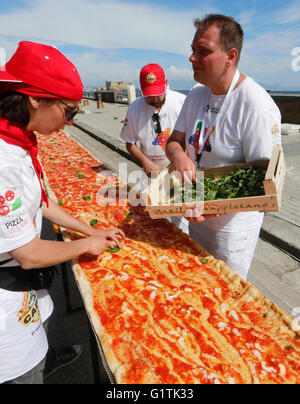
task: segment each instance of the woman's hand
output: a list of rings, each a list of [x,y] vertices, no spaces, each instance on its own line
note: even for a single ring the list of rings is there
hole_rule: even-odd
[[[119,247],[119,239],[125,238],[125,234],[121,230],[117,228],[113,228],[108,230],[95,229],[76,218],[72,216],[54,202],[50,200],[48,209],[44,203],[43,206],[43,216],[51,222],[55,224],[66,228],[83,234],[87,236],[105,236],[109,241],[113,240]]]
[[[120,249],[121,247],[119,241],[120,240],[116,240],[110,239],[104,235],[98,234],[99,235],[92,236],[87,238],[86,240],[88,243],[88,247],[85,253],[96,256],[100,255],[103,251],[109,248],[115,248],[117,245]]]
[[[113,228],[109,229],[93,229],[91,236],[93,237],[96,236],[100,237],[104,237],[107,241],[112,242],[112,247],[108,247],[108,248],[112,248],[117,247],[122,248],[122,244],[121,240],[125,238],[125,234],[124,233],[121,229],[117,228]]]
[[[111,229],[104,230],[106,229],[95,229],[92,235],[93,236],[101,236],[105,238],[106,238],[107,241],[111,241],[114,244],[112,248],[117,246],[117,247],[121,248],[122,246],[121,240],[125,238],[125,234],[124,233],[121,229],[117,228],[111,228]]]
[[[95,229],[92,236],[88,238],[90,243],[89,249],[86,253],[93,255],[98,255],[102,253],[105,249],[109,248],[113,248],[117,247],[122,248],[121,239],[125,239],[125,233],[120,229],[116,228],[112,228],[104,231],[103,229],[97,230]]]

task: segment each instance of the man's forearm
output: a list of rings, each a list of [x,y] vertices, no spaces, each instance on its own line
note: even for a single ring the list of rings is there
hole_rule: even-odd
[[[194,162],[190,159],[186,153],[185,137],[186,137],[185,133],[174,130],[170,138],[167,143],[166,148],[166,154],[168,158],[171,162],[175,170],[179,171],[184,179],[189,182],[193,181],[194,183],[196,180],[196,171]]]
[[[168,143],[166,149],[166,155],[169,160],[173,163],[181,154],[185,155],[185,151],[182,146],[178,141],[174,140],[171,139]]]
[[[126,143],[126,147],[128,151],[135,160],[143,167],[145,164],[146,163],[150,161],[148,157],[134,144]]]

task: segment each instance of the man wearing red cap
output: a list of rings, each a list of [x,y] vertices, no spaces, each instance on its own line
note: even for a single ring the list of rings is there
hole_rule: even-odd
[[[143,97],[138,98],[129,106],[123,128],[120,135],[125,142],[128,151],[143,168],[146,175],[142,180],[141,191],[145,188],[151,177],[155,177],[159,172],[167,167],[170,163],[165,153],[165,146],[172,132],[186,97],[181,93],[170,90],[165,75],[164,71],[160,65],[156,64],[148,64],[141,69],[140,76],[140,84]],[[178,225],[179,219],[174,217],[174,221]],[[186,227],[183,223],[182,230],[186,231]],[[186,222],[181,219],[181,222]]]
[[[79,75],[74,65],[54,47],[32,42],[21,41],[17,50],[5,67],[0,70],[0,271],[0,384],[6,382],[13,384],[42,384],[45,359],[48,349],[46,330],[48,320],[53,312],[53,303],[46,289],[50,286],[52,279],[50,267],[69,260],[85,253],[99,255],[105,248],[120,245],[120,240],[124,235],[119,229],[103,230],[96,230],[75,219],[47,197],[43,187],[43,171],[38,159],[38,150],[35,132],[47,135],[72,124],[77,111],[77,107],[83,95],[83,86]],[[43,218],[64,227],[80,232],[88,237],[69,243],[48,241],[40,238]]]
[[[150,177],[152,173],[158,173],[170,163],[165,154],[165,146],[168,139],[173,130],[176,121],[186,97],[184,95],[169,89],[166,80],[164,71],[160,65],[156,64],[149,64],[142,68],[140,74],[140,84],[143,97],[137,99],[129,106],[123,129],[120,136],[126,143],[127,148],[131,155],[142,165],[147,176]],[[140,143],[140,148],[135,144]]]

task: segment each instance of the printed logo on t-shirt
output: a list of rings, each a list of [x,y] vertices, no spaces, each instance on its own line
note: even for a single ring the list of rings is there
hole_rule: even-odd
[[[195,158],[198,162],[199,158],[199,156],[198,156],[200,148],[200,138],[202,126],[202,121],[201,121],[197,124],[196,131],[189,139],[189,144],[193,146],[195,151]],[[203,139],[206,139],[202,152],[206,152],[211,153],[212,149],[210,141],[211,136],[214,132],[215,131],[215,127],[213,127],[207,137],[207,133],[210,127],[206,127],[204,131]]]
[[[26,227],[28,223],[26,219],[24,219],[21,215],[25,213],[23,212],[19,212],[19,214],[11,214],[3,218],[2,217],[2,222],[6,229],[11,235],[20,231],[25,227]]]
[[[127,118],[123,121],[122,120],[123,124],[123,128],[126,128],[128,126],[129,122]]]
[[[31,292],[24,292],[23,295],[23,301],[21,310],[17,313],[18,320],[21,325],[25,327],[27,327],[32,324],[40,321],[40,312],[39,312],[37,296],[35,292],[29,291]]]
[[[159,147],[160,145],[165,153],[166,144],[169,138],[170,138],[171,132],[171,128],[168,128],[164,131],[163,131],[157,135],[155,139],[152,144],[155,146],[159,145]]]
[[[280,136],[280,126],[278,124],[274,124],[272,128],[272,133],[273,137],[277,137]]]
[[[15,192],[12,190],[7,190],[4,196],[0,194],[0,216],[4,217],[8,215],[12,212],[14,212],[18,210],[22,205],[22,200],[20,197],[16,198]]]
[[[189,144],[193,146],[195,150],[195,159],[196,159],[198,154],[199,148],[199,143],[202,126],[202,121],[201,121],[197,124],[195,133],[189,138]]]
[[[218,114],[221,108],[219,107],[214,106],[210,106],[208,103],[205,109],[205,111],[206,113],[210,112],[214,114]]]
[[[21,231],[27,224],[27,221],[21,216],[24,214],[23,209],[19,210],[22,206],[22,198],[17,196],[13,190],[7,190],[4,195],[5,196],[0,195],[0,218],[6,230],[11,234]]]

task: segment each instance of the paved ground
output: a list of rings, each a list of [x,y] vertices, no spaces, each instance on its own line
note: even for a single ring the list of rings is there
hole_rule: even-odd
[[[266,297],[272,300],[289,313],[300,307],[300,230],[300,207],[298,203],[299,190],[300,164],[299,156],[300,152],[300,135],[283,137],[283,146],[286,158],[287,170],[282,207],[281,212],[266,215],[260,239],[256,251],[254,261],[249,274],[249,281],[259,288]],[[127,105],[113,104],[104,104],[104,109],[96,110],[96,103],[90,102],[89,113],[77,116],[74,127],[68,129],[68,133],[92,152],[94,156],[104,163],[108,168],[118,173],[119,162],[127,162],[129,172],[140,168],[129,159],[124,143],[118,138],[127,109]],[[95,354],[91,355],[88,321],[84,310],[71,314],[66,313],[65,300],[62,279],[60,275],[51,291],[55,304],[56,309],[50,327],[50,341],[52,345],[81,344],[84,349],[82,357],[77,361],[66,368],[60,370],[53,376],[48,379],[46,383],[65,384],[87,384],[94,383],[91,357],[95,358]],[[82,305],[81,299],[71,273],[69,273],[70,285],[73,305],[77,307]],[[50,226],[46,224],[45,231],[45,237],[55,237]],[[102,382],[109,382],[100,366]],[[100,139],[102,143],[96,140]]]
[[[90,328],[87,315],[83,307],[83,303],[75,281],[69,265],[67,265],[68,286],[70,291],[70,300],[67,301],[62,274],[61,268],[59,268],[59,274],[51,288],[50,293],[53,300],[55,309],[50,321],[48,338],[50,346],[59,347],[74,345],[81,345],[83,351],[79,359],[66,367],[60,369],[54,374],[45,380],[45,384],[88,384],[109,383],[106,373],[96,353],[91,351],[91,347],[96,342]],[[50,223],[44,220],[42,237],[55,240],[56,236]],[[96,376],[93,369],[93,359],[99,361],[98,370],[100,373],[100,377]],[[67,308],[67,303],[72,306]],[[71,308],[73,312],[67,311]]]

